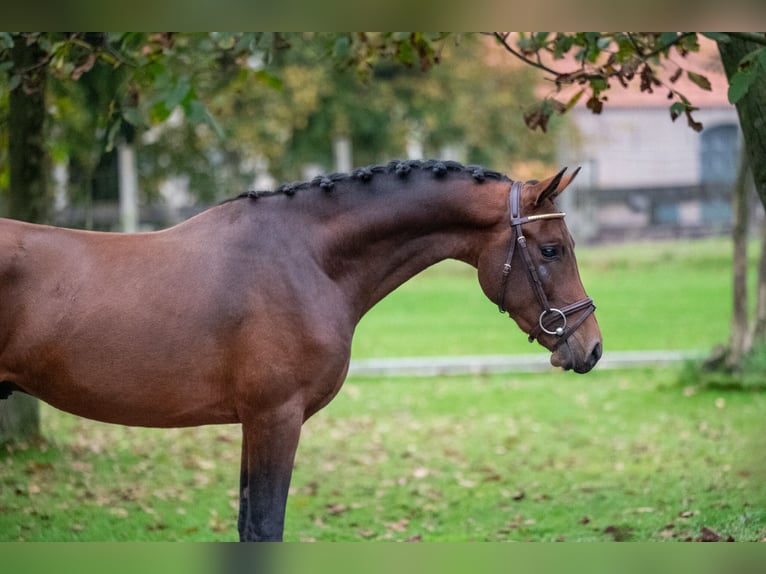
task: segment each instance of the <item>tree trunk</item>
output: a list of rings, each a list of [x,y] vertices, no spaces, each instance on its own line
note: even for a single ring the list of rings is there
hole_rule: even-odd
[[[757,192],[762,204],[766,209],[766,162],[762,160],[766,157],[766,73],[757,73],[747,93],[739,101],[736,106],[755,186]],[[744,56],[756,49],[759,45],[731,35],[728,42],[718,42],[719,51],[728,80],[736,73],[739,64]]]
[[[24,37],[18,37],[12,50],[13,68],[10,74],[23,73],[23,80],[9,95],[9,151],[10,173],[9,215],[13,218],[31,222],[48,223],[52,199],[48,191],[47,178],[44,122],[46,113],[45,102],[46,67],[38,65],[45,55],[36,43],[27,46]]]
[[[752,346],[766,346],[766,218],[761,224],[761,237],[760,254],[756,292],[756,307],[751,336]]]
[[[737,176],[732,193],[732,208],[734,221],[732,230],[733,248],[733,312],[730,343],[727,359],[727,366],[731,368],[738,367],[743,357],[749,350],[748,296],[747,291],[747,251],[748,229],[748,187],[747,183],[748,163],[746,154],[744,149],[740,156]]]
[[[8,215],[13,218],[33,222],[48,222],[51,202],[47,185],[46,155],[44,134],[46,66],[40,65],[45,55],[37,43],[27,44],[26,35],[18,34],[11,52],[13,64],[10,74],[22,74],[22,82],[9,93],[9,142],[10,188],[8,207]],[[0,443],[13,439],[24,439],[39,435],[39,406],[37,400],[27,395],[16,392],[8,399],[0,402]]]

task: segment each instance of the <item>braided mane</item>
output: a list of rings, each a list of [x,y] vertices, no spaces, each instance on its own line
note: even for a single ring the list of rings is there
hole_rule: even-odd
[[[368,182],[378,175],[387,174],[405,178],[414,170],[425,172],[430,171],[436,179],[459,173],[468,174],[476,181],[480,183],[488,179],[511,181],[508,177],[499,172],[487,169],[478,165],[464,165],[458,162],[436,160],[432,159],[427,161],[415,160],[392,161],[384,165],[375,165],[359,168],[350,173],[334,173],[327,175],[320,175],[309,181],[288,183],[281,185],[272,191],[250,190],[239,195],[234,199],[247,198],[254,199],[281,194],[291,196],[299,191],[317,187],[327,192],[331,192],[337,182],[352,181]]]

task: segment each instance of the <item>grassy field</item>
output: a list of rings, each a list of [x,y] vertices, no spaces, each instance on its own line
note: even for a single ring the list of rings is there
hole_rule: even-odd
[[[766,537],[766,436],[762,432],[766,401],[762,394],[698,391],[678,385],[676,373],[666,370],[600,371],[585,377],[563,374],[375,380],[350,380],[337,399],[305,425],[289,499],[286,540],[564,541],[669,541],[701,538],[706,529],[723,539],[760,540]],[[0,460],[0,540],[235,540],[239,442],[237,426],[165,430],[125,428],[79,419],[44,407],[46,443],[18,448]]]
[[[563,373],[440,378],[351,379],[331,405],[305,424],[288,505],[286,540],[401,540],[670,541],[708,539],[763,540],[766,536],[766,438],[762,431],[766,413],[766,398],[762,393],[707,390],[683,384],[677,369],[639,369],[626,371],[597,371],[585,376]],[[74,417],[43,406],[44,441],[5,447],[0,457],[0,540],[235,540],[240,435],[238,426],[159,430],[106,425]],[[730,298],[727,243],[705,242],[581,250],[581,269],[588,292],[596,299],[607,352],[611,349],[706,349],[727,338]],[[363,319],[354,350],[356,357],[530,352],[524,336],[483,299],[472,272],[449,264],[435,268],[406,285]]]

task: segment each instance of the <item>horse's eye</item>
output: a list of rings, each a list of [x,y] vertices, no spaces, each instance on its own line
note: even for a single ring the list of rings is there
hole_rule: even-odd
[[[541,253],[545,259],[553,259],[559,256],[559,252],[558,248],[554,246],[545,246],[540,248]]]

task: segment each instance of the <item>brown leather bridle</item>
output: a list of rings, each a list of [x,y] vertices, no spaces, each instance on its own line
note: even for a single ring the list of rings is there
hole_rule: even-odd
[[[565,213],[559,212],[521,217],[521,195],[522,185],[521,181],[514,181],[511,186],[509,197],[510,223],[512,231],[512,237],[508,255],[503,268],[498,307],[501,313],[506,313],[505,304],[505,293],[517,244],[519,245],[522,258],[525,264],[530,284],[543,310],[539,316],[538,323],[529,334],[528,339],[531,344],[542,333],[557,336],[556,348],[566,341],[596,308],[592,299],[588,297],[559,309],[551,306],[540,281],[535,265],[529,252],[526,240],[522,230],[522,225],[534,221],[556,219],[564,219]],[[582,310],[582,314],[572,324],[568,325],[567,317]]]

